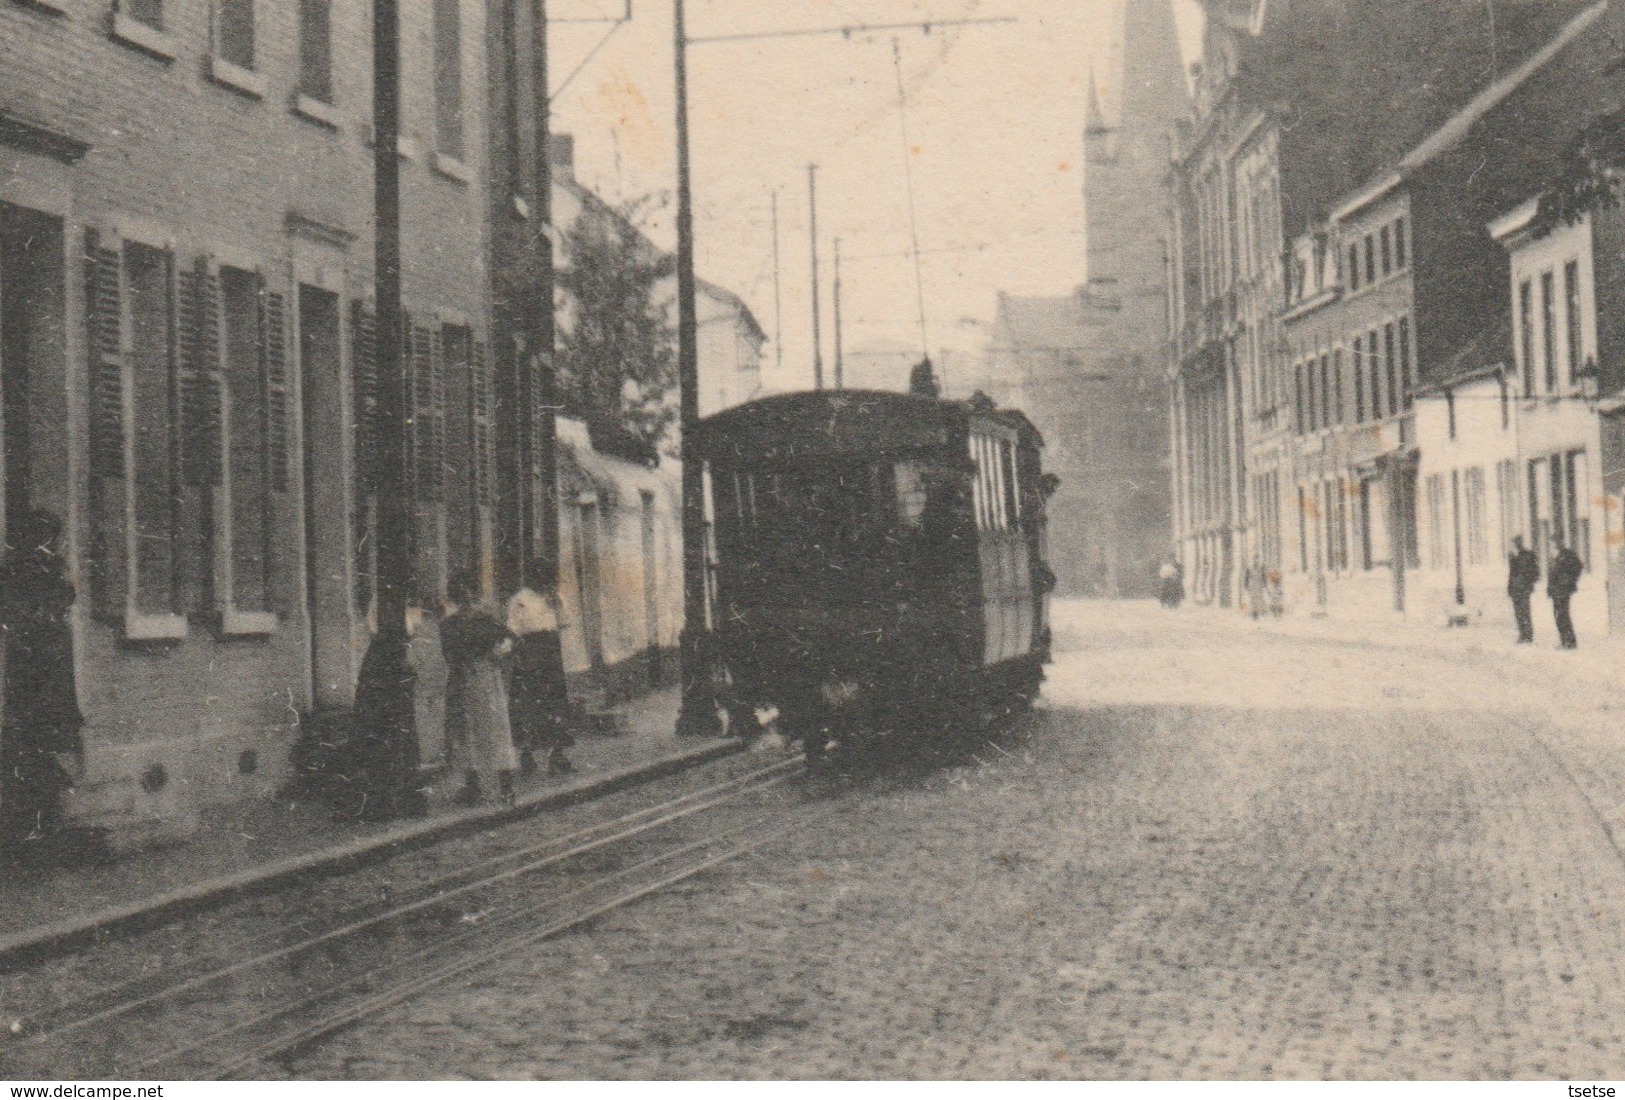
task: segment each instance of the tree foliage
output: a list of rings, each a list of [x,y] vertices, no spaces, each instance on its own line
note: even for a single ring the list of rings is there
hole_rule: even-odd
[[[1625,178],[1625,111],[1613,111],[1583,127],[1562,153],[1554,180],[1541,195],[1532,228],[1536,236],[1543,236],[1562,224],[1573,225],[1588,213],[1611,209],[1619,205],[1621,180]]]
[[[558,381],[566,412],[584,419],[597,449],[642,461],[650,461],[673,418],[671,395],[677,383],[675,332],[658,287],[673,271],[673,259],[654,248],[638,228],[661,199],[648,197],[618,206],[590,205],[563,234],[565,265],[558,276],[565,307],[557,345]]]

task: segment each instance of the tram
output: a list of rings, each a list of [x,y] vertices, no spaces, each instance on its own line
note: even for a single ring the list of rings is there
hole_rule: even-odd
[[[1042,436],[1021,412],[998,408],[982,394],[962,402],[914,393],[828,389],[766,397],[705,418],[684,445],[690,459],[704,462],[707,524],[707,618],[702,649],[730,716],[777,710],[779,726],[816,758],[832,746],[871,736],[966,727],[1028,707],[1040,689],[1051,648],[1046,610],[1053,577],[1044,561],[1045,501],[1055,482],[1042,473]]]

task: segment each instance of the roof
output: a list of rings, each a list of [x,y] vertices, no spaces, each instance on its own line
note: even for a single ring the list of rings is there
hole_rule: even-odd
[[[1088,294],[1081,288],[1072,294],[1062,297],[1026,297],[1000,294],[997,341],[1003,346],[1016,349],[1085,350],[1088,346],[1085,329],[1100,324],[1116,311]]]
[[[767,336],[748,305],[738,294],[702,278],[696,278],[696,285],[698,290],[736,310],[754,335],[760,340],[766,342]]]
[[[1511,316],[1509,311],[1504,312],[1455,351],[1442,367],[1440,379],[1417,390],[1419,396],[1447,391],[1468,383],[1495,376],[1514,359]]]
[[[698,423],[686,442],[691,457],[725,463],[730,458],[746,462],[941,452],[972,417],[995,421],[1042,447],[1036,428],[1018,411],[997,409],[983,394],[961,402],[886,390],[812,390],[768,396],[718,412]]]
[[[1483,88],[1454,114],[1403,155],[1393,167],[1372,177],[1345,197],[1332,212],[1331,220],[1338,221],[1348,217],[1381,198],[1420,169],[1460,144],[1471,132],[1474,127],[1599,20],[1608,7],[1608,0],[1598,0],[1573,17],[1549,40],[1503,76]]]

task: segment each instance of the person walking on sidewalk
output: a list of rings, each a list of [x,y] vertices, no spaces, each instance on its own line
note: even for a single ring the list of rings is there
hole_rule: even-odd
[[[554,591],[540,592],[523,587],[509,601],[507,626],[516,639],[509,663],[510,714],[515,743],[519,747],[522,770],[528,774],[536,770],[535,753],[546,753],[548,775],[562,775],[574,770],[564,751],[574,744],[569,721],[571,712],[561,648],[558,597]]]
[[[1555,550],[1548,572],[1548,594],[1552,602],[1555,622],[1559,634],[1561,649],[1577,649],[1577,641],[1570,614],[1570,603],[1583,570],[1583,563],[1575,551],[1564,544],[1561,534],[1554,532],[1553,539]]]
[[[1509,577],[1507,591],[1512,603],[1518,630],[1518,644],[1532,644],[1534,639],[1531,606],[1532,594],[1540,576],[1540,566],[1535,553],[1525,547],[1521,536],[1515,536],[1512,541],[1513,551],[1509,558]]]
[[[8,535],[5,559],[0,566],[0,627],[5,643],[4,706],[0,724],[0,846],[8,857],[52,856],[67,837],[61,802],[83,770],[82,714],[78,706],[69,615],[77,594],[60,555],[61,521],[51,513],[31,508],[15,520]]]
[[[441,644],[448,670],[446,697],[446,726],[453,772],[466,777],[459,801],[469,803],[498,796],[512,803],[514,776],[520,766],[510,727],[509,702],[499,659],[512,647],[512,634],[480,605],[481,591],[477,576],[466,570],[453,575],[448,590],[448,613],[440,628]]]

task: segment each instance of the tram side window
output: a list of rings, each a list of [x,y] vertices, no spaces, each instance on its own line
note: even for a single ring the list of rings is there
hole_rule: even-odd
[[[1010,524],[1017,524],[1020,519],[1020,499],[1018,488],[1015,459],[1015,449],[1012,443],[1004,442],[999,445],[999,449],[1005,494],[1006,513]]]
[[[893,469],[899,524],[906,529],[917,529],[923,525],[927,500],[927,484],[925,466],[919,462],[905,461],[896,463]]]

